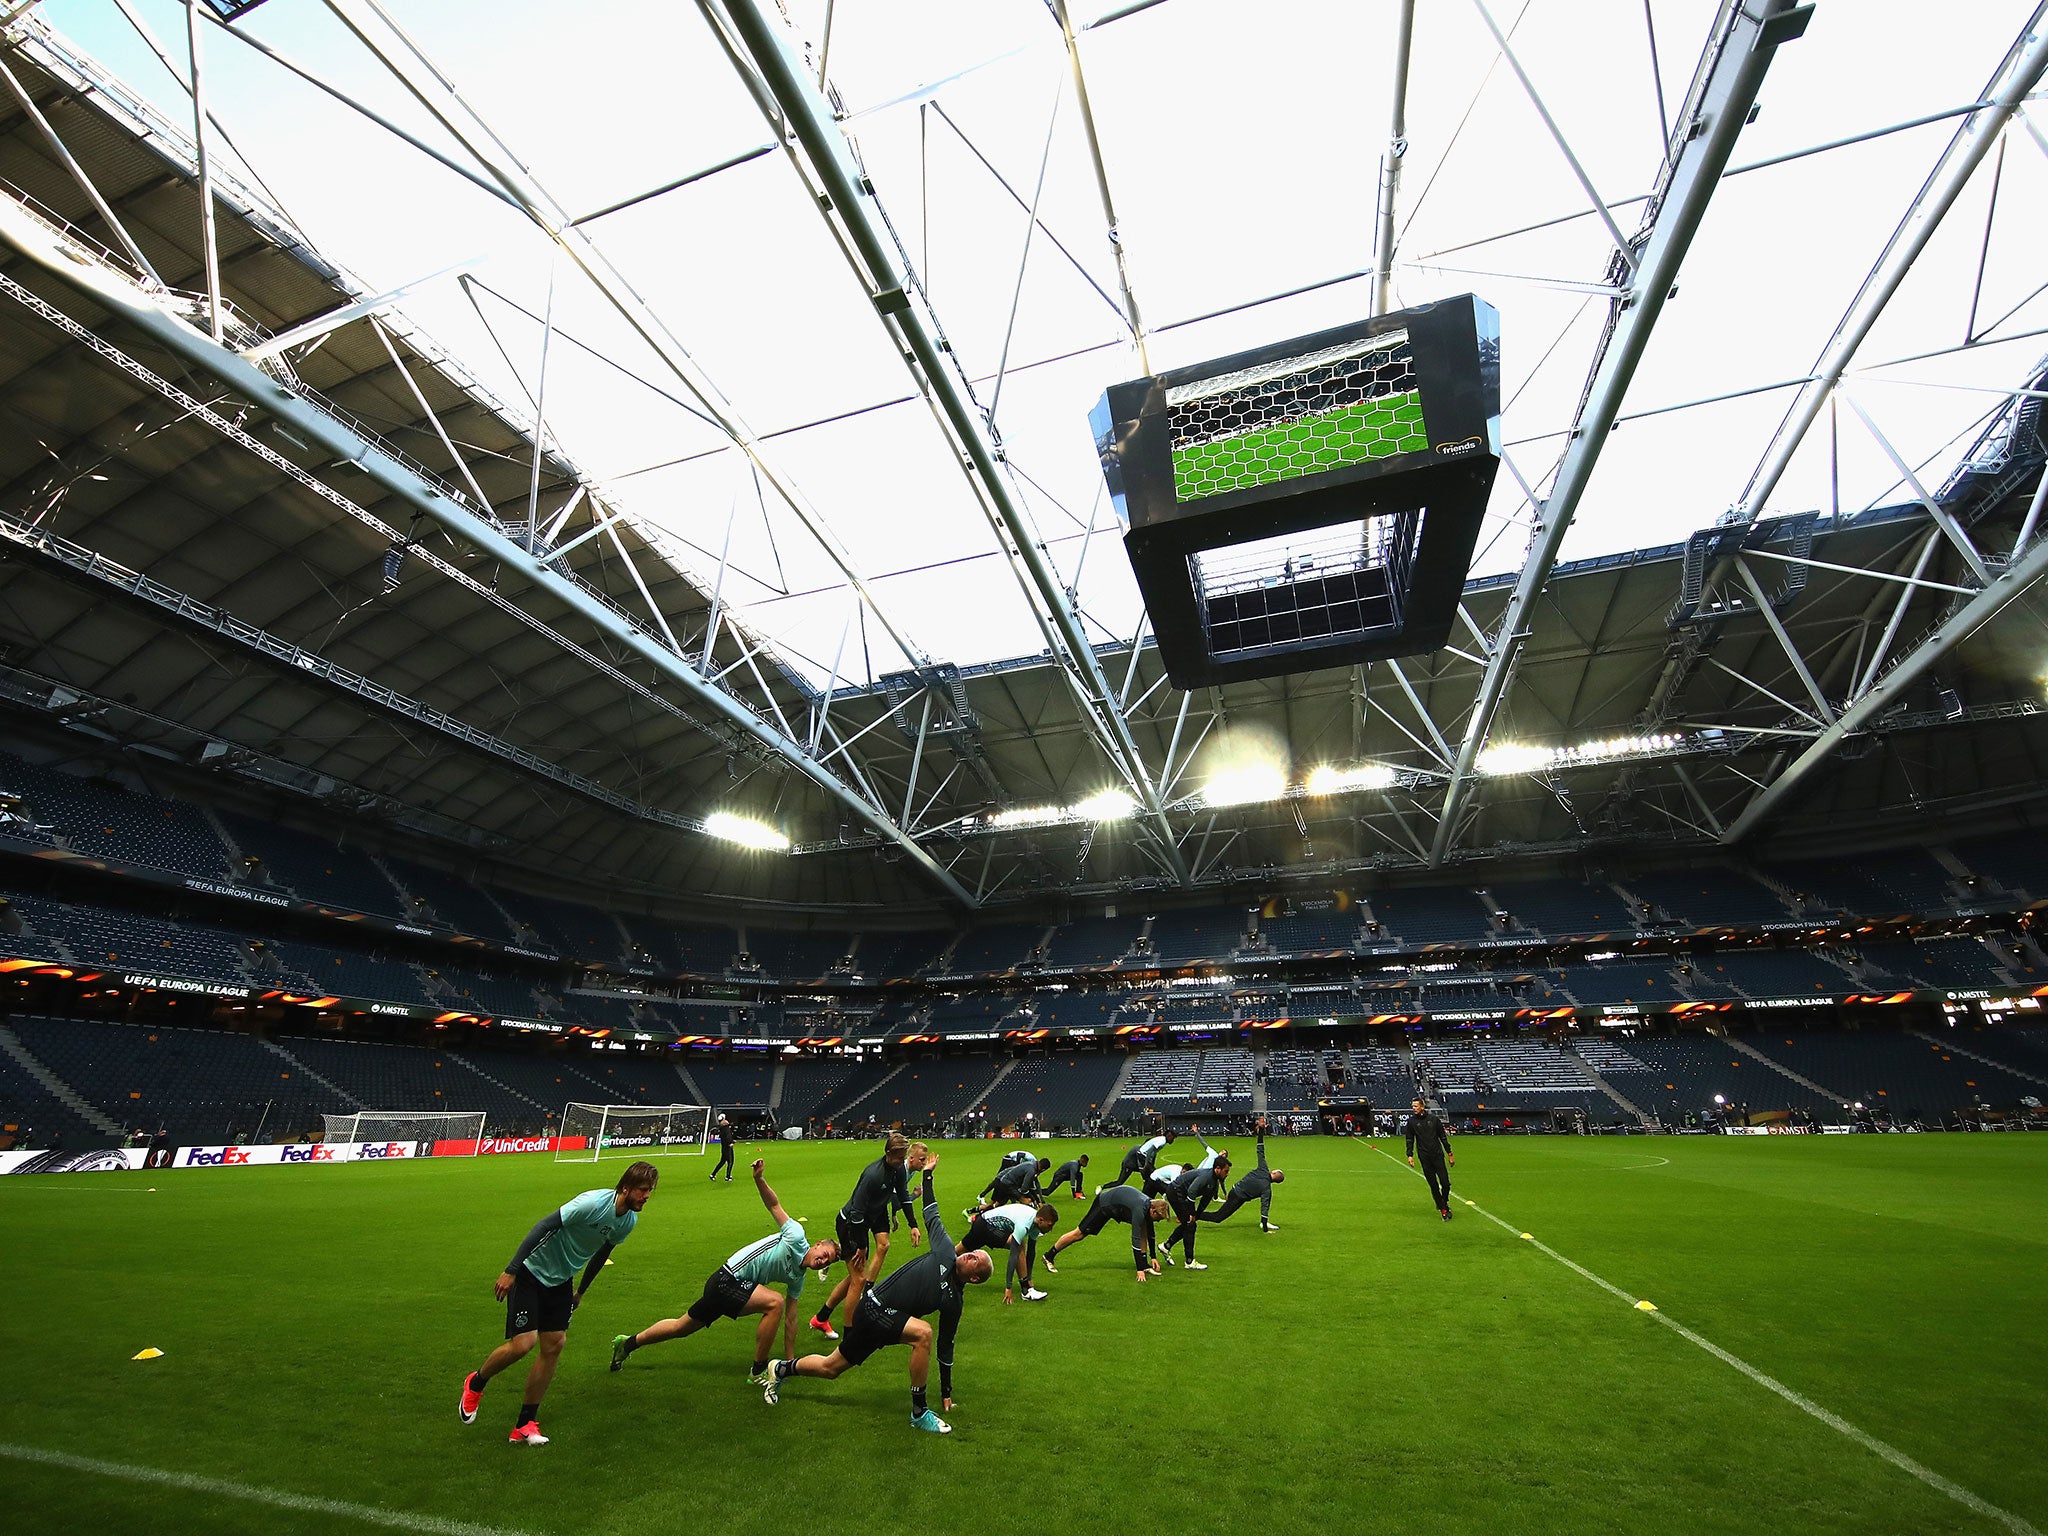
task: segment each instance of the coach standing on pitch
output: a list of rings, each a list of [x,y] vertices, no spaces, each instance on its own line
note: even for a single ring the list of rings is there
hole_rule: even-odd
[[[463,1382],[459,1408],[462,1423],[474,1423],[487,1382],[539,1346],[539,1356],[529,1371],[519,1418],[508,1439],[514,1444],[541,1445],[549,1442],[537,1424],[537,1410],[552,1380],[573,1312],[617,1245],[629,1237],[658,1180],[658,1170],[646,1161],[635,1161],[625,1171],[614,1190],[588,1190],[542,1218],[530,1230],[495,1283],[495,1296],[507,1304],[505,1341]],[[580,1267],[582,1279],[572,1290],[571,1281]]]
[[[716,1181],[721,1169],[725,1174],[726,1182],[732,1182],[732,1173],[735,1161],[734,1148],[736,1129],[724,1114],[720,1114],[715,1128],[721,1147],[721,1158],[710,1176],[710,1181]]]
[[[1455,1156],[1449,1149],[1450,1134],[1446,1125],[1428,1111],[1424,1100],[1413,1099],[1413,1112],[1404,1127],[1408,1166],[1415,1168],[1418,1152],[1422,1160],[1421,1167],[1442,1220],[1451,1221],[1449,1166],[1455,1165]]]

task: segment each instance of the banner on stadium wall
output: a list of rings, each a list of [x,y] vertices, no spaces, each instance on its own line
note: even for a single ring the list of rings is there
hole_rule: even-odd
[[[0,1175],[77,1172],[128,1171],[142,1168],[149,1151],[143,1147],[126,1148],[100,1148],[77,1150],[20,1150],[0,1151]]]
[[[433,1155],[432,1144],[410,1141],[391,1141],[368,1143],[185,1146],[178,1148],[170,1166],[180,1168],[275,1165],[399,1160]]]
[[[480,1142],[474,1139],[448,1139],[434,1141],[430,1155],[440,1157],[584,1150],[589,1146],[588,1137],[574,1136],[535,1135],[531,1136],[486,1136]]]

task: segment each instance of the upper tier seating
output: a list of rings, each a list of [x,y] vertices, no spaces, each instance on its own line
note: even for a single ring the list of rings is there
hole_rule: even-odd
[[[1120,916],[1082,919],[1062,927],[1054,933],[1047,950],[1046,968],[1054,970],[1108,966],[1123,957],[1135,943],[1142,925],[1141,918]]]
[[[560,901],[502,887],[493,893],[509,913],[537,934],[546,945],[566,957],[587,962],[618,964],[625,960],[626,937],[618,922],[609,914],[580,903]]]
[[[1155,915],[1149,928],[1150,954],[1155,961],[1164,964],[1227,959],[1242,941],[1246,924],[1243,912],[1235,908],[1216,908],[1166,912]]]
[[[176,924],[157,918],[96,906],[62,903],[20,892],[10,895],[11,907],[40,934],[61,941],[80,965],[159,973],[241,987],[252,985],[245,965],[244,939],[224,931],[197,924]]]
[[[1512,916],[1519,927],[1551,937],[1584,936],[1615,932],[1627,934],[1635,930],[1629,906],[1611,886],[1558,879],[1503,883],[1492,886],[1491,893],[1497,906]]]
[[[995,924],[967,931],[960,937],[943,969],[946,975],[1006,974],[1014,971],[1030,958],[1047,925],[1041,924]]]
[[[1966,867],[2011,891],[2037,900],[2048,898],[2048,835],[2037,829],[2027,828],[1955,844],[1955,851]]]
[[[1850,974],[1817,951],[1759,948],[1732,949],[1694,958],[1694,974],[1728,983],[1750,998],[1846,995],[1860,989]]]
[[[90,856],[171,870],[218,882],[227,878],[228,851],[203,811],[185,802],[160,799],[31,764],[9,753],[0,752],[0,790],[24,799],[34,821],[50,827],[74,849]]]
[[[845,932],[781,930],[750,924],[745,932],[748,952],[767,975],[786,981],[810,981],[822,978],[843,960],[853,943],[852,934]]]
[[[1349,952],[1361,936],[1362,911],[1356,907],[1332,905],[1316,910],[1298,907],[1285,914],[1257,919],[1258,930],[1268,949],[1276,954],[1335,954]]]
[[[219,816],[244,855],[260,859],[262,872],[269,884],[289,890],[301,899],[393,918],[409,918],[408,904],[374,861],[359,849],[341,846],[328,839],[281,824],[222,811]]]
[[[1167,1048],[1145,1051],[1136,1058],[1118,1104],[1184,1112],[1192,1103],[1199,1079],[1202,1052],[1196,1049]]]
[[[1902,944],[1868,945],[1862,951],[1863,960],[1878,978],[1891,977],[1919,989],[2009,987],[2016,984],[2000,957],[1975,938],[1957,937]]]
[[[459,876],[393,856],[383,860],[405,892],[424,901],[438,923],[466,934],[504,944],[524,944],[524,939],[497,905],[479,888]]]
[[[425,1006],[433,1002],[414,967],[403,962],[345,950],[334,950],[290,940],[265,940],[264,949],[278,960],[282,980],[289,984],[301,982],[320,993]]]
[[[949,930],[929,930],[902,933],[880,932],[863,937],[857,953],[857,970],[869,980],[879,980],[911,977],[932,966],[953,941],[954,933]]]
[[[1637,898],[1651,903],[1679,923],[1694,928],[1715,926],[1754,927],[1790,920],[1794,914],[1770,889],[1739,872],[1712,867],[1678,871],[1648,871],[1635,874],[1622,882]]]
[[[737,931],[723,926],[669,923],[645,916],[627,914],[620,917],[633,945],[646,953],[658,971],[667,974],[721,976],[728,970],[740,946]]]
[[[1882,918],[1948,910],[1954,903],[1948,872],[1930,855],[1917,849],[1897,849],[1851,861],[1818,860],[1774,866],[1769,871],[1774,878],[1805,898],[1809,910],[1838,911],[1861,917]]]
[[[1372,893],[1372,913],[1381,925],[1382,935],[1414,945],[1437,943],[1462,943],[1497,936],[1498,928],[1476,893],[1462,888],[1406,887]]]
[[[857,1109],[859,1114],[872,1114],[884,1125],[928,1126],[947,1123],[978,1103],[980,1095],[998,1071],[1001,1063],[981,1057],[960,1057],[943,1061],[912,1063]]]
[[[1579,1002],[1588,1006],[1633,1004],[1639,1006],[1685,1000],[1685,993],[1678,988],[1679,978],[1667,962],[1623,960],[1558,967],[1562,986]]]

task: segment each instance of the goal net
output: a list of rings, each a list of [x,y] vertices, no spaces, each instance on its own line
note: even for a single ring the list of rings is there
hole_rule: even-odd
[[[571,1103],[565,1105],[559,1124],[556,1161],[598,1161],[608,1157],[639,1157],[702,1154],[707,1146],[711,1111],[706,1106],[678,1104],[656,1106]]]
[[[482,1111],[450,1112],[378,1111],[366,1110],[351,1114],[324,1114],[326,1144],[352,1143],[365,1144],[393,1142],[427,1143],[430,1150],[440,1142],[467,1142],[473,1156],[483,1139],[486,1116]]]

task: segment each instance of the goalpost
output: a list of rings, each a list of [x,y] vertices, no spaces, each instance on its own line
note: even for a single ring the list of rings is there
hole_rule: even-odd
[[[672,1155],[702,1155],[707,1148],[711,1113],[707,1106],[689,1104],[649,1105],[614,1105],[571,1102],[565,1105],[559,1124],[556,1161],[598,1161],[609,1156],[642,1157]]]
[[[482,1111],[451,1112],[381,1111],[365,1110],[352,1114],[324,1114],[324,1139],[327,1144],[350,1143],[412,1142],[433,1144],[444,1141],[468,1141],[475,1156],[483,1138],[486,1116]]]

